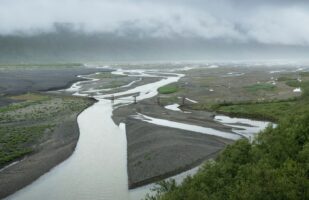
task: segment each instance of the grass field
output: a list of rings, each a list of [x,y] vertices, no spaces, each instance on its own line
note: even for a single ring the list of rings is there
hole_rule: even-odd
[[[309,95],[309,82],[308,80],[300,82],[296,80],[297,84],[293,85],[290,81],[294,79],[287,78],[283,78],[284,82],[288,85],[292,87],[301,87],[303,92],[300,98],[293,98],[285,100],[276,100],[260,102],[241,102],[237,103],[231,102],[218,103],[208,104],[198,104],[192,105],[192,108],[198,110],[208,110],[215,111],[237,117],[246,117],[260,119],[268,120],[277,122],[281,119],[285,118],[292,113],[300,115],[307,112],[309,113],[309,105],[308,101]],[[256,91],[262,88],[268,90],[270,86],[268,84],[267,86],[263,84],[264,85],[252,85],[249,89],[249,91]]]
[[[303,110],[302,110],[306,104],[296,101],[281,101],[283,102],[278,101],[280,102],[264,103],[256,103],[242,104],[223,106],[219,106],[216,110],[222,113],[226,113],[232,116],[255,118],[260,119],[273,121],[277,121],[281,118],[285,118],[291,111],[295,112],[300,111],[298,112],[303,112]]]
[[[270,83],[259,83],[252,85],[243,87],[249,92],[257,92],[261,90],[270,91],[272,91],[276,89],[276,86]]]
[[[167,86],[160,87],[158,90],[159,93],[162,94],[169,94],[174,93],[179,91],[179,87],[176,85],[165,85]]]
[[[78,113],[90,105],[91,103],[88,99],[75,97],[65,96],[48,95],[39,93],[30,93],[26,94],[9,97],[15,100],[19,100],[20,102],[10,104],[9,106],[1,107],[0,112],[0,167],[3,166],[36,150],[36,145],[40,143],[42,138],[47,135],[53,133],[53,129],[58,125],[62,123],[66,116]]]
[[[297,88],[295,87],[301,87],[301,82],[300,82],[297,80],[289,80],[285,82],[288,86],[293,87]]]
[[[37,125],[33,126],[0,126],[0,145],[1,143],[0,152],[0,167],[8,162],[9,162],[25,155],[32,152],[35,149],[31,147],[43,135],[45,131],[51,132],[54,126],[52,125]]]
[[[302,77],[309,77],[309,72],[301,72],[300,75]]]

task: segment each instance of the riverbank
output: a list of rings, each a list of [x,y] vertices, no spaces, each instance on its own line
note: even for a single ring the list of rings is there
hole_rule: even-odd
[[[128,172],[129,188],[131,189],[151,183],[162,180],[190,169],[201,164],[206,160],[216,157],[222,149],[224,149],[228,144],[232,144],[235,141],[217,136],[204,134],[163,126],[151,124],[131,117],[139,113],[162,119],[170,120],[200,126],[207,127],[226,132],[231,132],[231,128],[223,125],[213,120],[213,113],[209,112],[193,111],[190,113],[181,112],[169,110],[157,104],[156,98],[147,99],[129,106],[124,106],[114,110],[113,115],[113,120],[118,124],[123,121],[126,125],[127,147],[128,156],[127,160],[128,166]]]
[[[226,139],[222,143],[222,138],[214,136],[210,136],[206,139],[205,135],[198,134],[183,130],[150,124],[146,122],[137,121],[129,117],[139,113],[156,118],[163,119],[216,129],[221,131],[232,132],[231,128],[216,122],[213,119],[219,110],[203,109],[203,105],[213,105],[221,102],[235,100],[238,102],[246,100],[264,101],[266,99],[273,101],[278,98],[285,102],[289,98],[299,97],[299,94],[293,93],[293,88],[287,85],[283,82],[278,82],[275,80],[282,76],[281,74],[272,74],[266,71],[267,68],[256,69],[228,67],[220,68],[206,68],[193,69],[188,71],[179,71],[179,73],[183,73],[187,75],[172,85],[178,89],[160,95],[160,99],[156,98],[144,100],[136,105],[132,105],[125,107],[121,107],[115,110],[113,118],[116,123],[123,122],[127,123],[128,159],[128,165],[129,187],[133,188],[163,179],[200,164],[209,158],[214,158],[213,152],[220,151],[233,142]],[[166,109],[165,105],[182,104],[182,96],[185,96],[185,105],[180,106],[176,111]],[[266,86],[270,86],[275,82],[274,89],[269,90]],[[259,87],[259,82],[264,83],[265,87]],[[186,138],[185,135],[189,135],[193,138]],[[270,119],[265,117],[260,119]],[[209,147],[209,142],[213,145]],[[209,149],[199,149],[201,147]],[[159,100],[161,105],[157,104]],[[251,88],[255,88],[254,92]],[[218,139],[221,143],[217,143]]]
[[[14,96],[14,98],[25,100],[21,103],[18,103],[13,106],[1,108],[1,144],[2,142],[1,153],[2,169],[0,172],[0,198],[3,198],[30,184],[32,182],[69,157],[73,153],[79,137],[79,130],[77,122],[77,116],[86,108],[95,102],[95,100],[86,98],[71,97],[56,95],[50,95],[36,93],[24,95]]]
[[[14,66],[14,65],[7,67],[4,65],[0,67],[0,106],[5,106],[18,101],[8,98],[9,96],[16,95],[24,94],[28,92],[46,91],[64,89],[69,87],[75,82],[84,80],[83,78],[79,78],[78,75],[86,75],[91,74],[97,72],[102,72],[111,71],[110,69],[100,68],[87,68],[83,66],[77,65],[79,66],[51,66],[26,66],[28,67]]]
[[[0,150],[0,198],[3,198],[30,184],[32,182],[69,157],[74,152],[79,136],[79,130],[77,122],[77,116],[86,108],[93,104],[96,100],[88,98],[72,97],[64,94],[60,95],[41,93],[37,91],[47,91],[53,89],[67,88],[74,82],[83,80],[76,75],[87,74],[102,71],[107,71],[106,69],[86,68],[82,66],[73,67],[59,66],[30,67],[25,68],[11,66],[6,68],[1,66],[0,81],[1,85],[0,92],[0,137],[1,141]]]
[[[211,158],[215,158],[221,150],[225,147],[227,143],[232,143],[232,141],[225,140],[224,142],[216,137],[173,128],[168,128],[163,126],[159,126],[143,122],[136,120],[130,119],[126,122],[128,150],[128,170],[129,188],[131,189],[161,180],[175,175],[199,165],[206,160]]]
[[[131,117],[140,112],[144,114],[148,114],[162,118],[208,127],[224,131],[231,131],[231,128],[214,121],[212,113],[202,112],[195,112],[188,115],[185,113],[171,112],[156,103],[156,90],[162,86],[169,83],[178,81],[183,76],[182,74],[147,71],[143,70],[118,70],[113,73],[95,74],[87,77],[89,81],[75,86],[68,90],[78,95],[93,95],[97,98],[110,98],[109,94],[116,96],[115,101],[115,106],[112,117],[115,123],[119,125],[122,121],[126,124],[127,142],[127,164],[129,184],[129,188],[133,188],[165,178],[174,175],[198,165],[207,159],[212,158],[222,149],[233,141],[228,139],[210,135],[205,135],[184,130],[148,124],[139,120],[135,120]],[[111,81],[125,82],[129,87],[115,87],[111,85]],[[133,94],[137,94],[137,99],[143,99],[136,104],[132,104],[133,98]],[[129,106],[122,106],[117,108],[117,103],[122,104],[130,104]],[[170,160],[167,164],[166,160]]]
[[[117,82],[110,83],[114,77],[109,74],[93,74],[94,78],[101,78],[97,81],[91,80],[78,85],[70,91],[75,94],[94,96],[98,98],[106,98],[115,91],[120,92],[116,97],[122,96],[119,100],[115,99],[115,105],[110,101],[102,99],[83,116],[80,125],[85,126],[81,130],[83,137],[80,146],[64,168],[60,167],[55,170],[57,174],[55,179],[52,173],[48,173],[46,179],[40,181],[31,189],[26,188],[23,193],[17,193],[17,198],[23,199],[23,194],[40,197],[46,196],[50,183],[56,183],[54,190],[56,194],[49,196],[49,200],[54,196],[70,196],[70,199],[77,199],[79,191],[84,195],[92,195],[97,197],[102,195],[112,199],[116,196],[125,196],[127,192],[126,167],[128,167],[129,187],[132,188],[165,178],[198,165],[206,159],[214,158],[220,150],[234,141],[219,137],[152,124],[134,117],[138,114],[194,125],[212,128],[221,131],[229,132],[233,129],[214,120],[214,113],[194,110],[170,110],[166,108],[166,104],[179,103],[182,94],[188,89],[192,92],[190,98],[186,98],[185,104],[194,104],[202,99],[200,95],[205,95],[190,80],[186,79],[187,85],[182,78],[178,83],[180,89],[163,97],[159,105],[155,96],[157,87],[179,80],[175,76],[158,84],[153,82],[159,78],[143,77],[141,80],[139,76],[155,75],[154,71],[148,74],[132,70],[132,72],[126,72],[123,77],[117,77]],[[122,126],[118,127],[111,121],[111,114],[113,110],[113,119],[118,125],[122,122],[126,122],[127,140],[128,147],[125,151],[125,138]],[[61,187],[59,183],[65,183],[70,186],[70,194]],[[90,173],[84,173],[79,176],[79,171],[88,171],[89,165],[94,166]],[[137,100],[142,99],[136,104],[132,104],[133,94],[137,94]],[[75,185],[75,179],[81,181],[88,180],[83,184]],[[117,104],[131,104],[117,108]],[[63,119],[66,113],[57,113]],[[121,186],[123,194],[118,194]],[[119,83],[128,85],[122,88]],[[114,179],[115,174],[122,176]],[[89,137],[89,133],[93,133],[93,137]],[[94,185],[84,185],[88,183],[94,183]],[[142,84],[155,83],[146,86]],[[66,180],[67,175],[72,179]],[[111,180],[115,180],[112,187]],[[49,111],[57,109],[44,109]],[[142,86],[136,89],[137,85]],[[75,170],[71,172],[73,166]],[[126,158],[128,163],[124,162]],[[121,73],[124,71],[116,71]]]

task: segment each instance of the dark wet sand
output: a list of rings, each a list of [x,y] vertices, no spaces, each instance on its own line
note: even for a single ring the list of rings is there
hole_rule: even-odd
[[[67,88],[71,86],[75,82],[85,80],[81,78],[78,78],[77,75],[85,75],[97,72],[104,71],[109,71],[108,69],[104,69],[88,68],[76,67],[78,68],[62,68],[32,69],[0,69],[0,106],[4,106],[14,102],[10,99],[5,97],[12,95],[16,95],[31,92],[43,91],[56,90]]]
[[[230,131],[230,129],[213,121],[213,113],[195,111],[189,114],[167,110],[163,107],[156,104],[156,98],[152,98],[143,101],[136,104],[132,104],[115,110],[113,118],[116,123],[125,122],[126,124],[128,163],[129,188],[131,189],[169,177],[190,169],[200,164],[208,159],[216,157],[219,152],[227,145],[233,143],[233,141],[219,137],[167,127],[152,124],[134,119],[129,116],[134,115],[138,112],[144,114],[154,117],[180,122],[214,128],[225,131]]]
[[[230,141],[213,136],[201,134],[183,130],[164,127],[151,124],[137,120],[129,119],[126,126],[127,131],[128,153],[128,166],[129,188],[133,188],[157,181],[161,180],[192,168],[200,164],[207,159],[214,158]]]

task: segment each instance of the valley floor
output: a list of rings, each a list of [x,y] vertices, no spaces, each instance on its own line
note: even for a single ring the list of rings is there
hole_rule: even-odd
[[[114,122],[118,124],[122,122],[126,122],[129,187],[133,188],[166,178],[199,165],[206,160],[216,158],[219,153],[235,141],[225,138],[151,124],[133,117],[137,114],[206,127],[226,132],[231,132],[232,128],[214,120],[214,116],[218,113],[226,113],[238,116],[245,116],[276,121],[280,119],[266,114],[275,112],[263,113],[263,115],[245,115],[245,112],[252,114],[253,111],[244,110],[242,105],[249,102],[254,105],[263,105],[259,103],[274,101],[292,103],[303,94],[293,91],[297,86],[289,84],[286,81],[294,81],[301,77],[303,81],[307,81],[307,73],[301,76],[298,72],[283,68],[284,73],[272,73],[268,67],[256,69],[245,67],[235,67],[223,66],[217,67],[205,65],[182,71],[176,69],[185,66],[177,66],[173,72],[185,74],[177,83],[173,83],[164,88],[159,89],[159,96],[147,99],[137,103],[115,109],[113,115]],[[18,79],[16,91],[10,83],[15,80],[9,80],[3,87],[1,92],[0,101],[3,106],[0,109],[0,166],[5,166],[13,162],[14,165],[4,168],[0,172],[0,198],[12,193],[28,184],[71,155],[78,139],[78,126],[76,120],[78,114],[83,110],[94,103],[93,99],[71,96],[74,92],[63,91],[55,93],[36,93],[35,91],[64,87],[76,80],[80,80],[75,77],[78,73],[88,74],[100,71],[102,72],[86,76],[98,79],[99,90],[107,93],[119,92],[131,89],[138,86],[157,81],[158,77],[136,77],[112,74],[108,71],[100,69],[79,69],[75,71],[71,69],[66,82],[62,82],[67,75],[62,76],[61,81],[48,79],[44,88],[38,87],[39,83],[47,79],[39,79],[24,88],[19,88],[23,82],[29,83],[29,75]],[[98,92],[92,88],[94,83],[90,81],[82,85],[94,95]],[[182,105],[175,110],[166,109],[166,106],[176,104]],[[13,72],[9,70],[5,73],[22,74],[23,72]],[[155,66],[142,66],[146,70]],[[125,70],[126,66],[116,66]],[[285,105],[279,105],[277,111]],[[234,109],[230,106],[239,106]],[[132,68],[141,66],[128,66]],[[166,70],[158,67],[158,70]],[[4,78],[0,81],[5,82]],[[33,93],[24,93],[28,91]]]

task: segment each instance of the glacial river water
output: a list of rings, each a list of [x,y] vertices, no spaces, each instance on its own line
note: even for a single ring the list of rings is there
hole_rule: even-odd
[[[125,131],[125,124],[116,125],[112,119],[113,105],[111,101],[104,98],[112,95],[104,95],[104,91],[96,90],[94,97],[99,101],[85,110],[79,115],[78,120],[80,131],[80,137],[74,152],[69,158],[35,181],[31,184],[5,199],[14,200],[112,200],[137,200],[141,198],[148,192],[152,184],[132,190],[128,190],[127,161],[127,145]],[[133,94],[138,94],[137,99],[138,101],[156,96],[158,88],[167,84],[177,81],[185,75],[179,74],[170,74],[156,82],[143,85],[118,93],[114,93],[114,97],[128,95],[120,100],[115,100],[114,105],[120,105],[129,103],[126,99],[131,100]],[[88,83],[95,83],[98,79],[90,79],[89,81],[76,83],[68,90],[75,93],[75,95],[89,96],[91,94],[83,89],[83,84]],[[175,177],[179,183],[184,176],[197,172],[197,168],[194,168]],[[134,76],[154,76],[153,73],[148,74],[144,71],[134,71]],[[226,136],[229,138],[239,138],[239,135],[231,133],[217,133],[222,137]],[[113,73],[122,74],[126,72],[119,70]],[[177,128],[182,128],[181,123],[177,123]],[[183,124],[188,129],[190,125]]]

